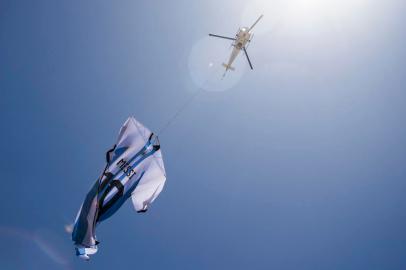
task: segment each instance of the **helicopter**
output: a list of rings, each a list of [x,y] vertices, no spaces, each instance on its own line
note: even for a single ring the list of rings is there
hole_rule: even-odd
[[[253,33],[251,33],[251,31],[258,22],[262,19],[263,15],[261,15],[254,23],[251,27],[241,27],[236,34],[235,37],[230,37],[213,34],[209,34],[209,36],[214,37],[225,39],[233,41],[232,46],[234,47],[232,52],[229,58],[228,63],[223,63],[222,65],[225,69],[225,71],[223,75],[223,77],[225,76],[228,70],[230,70],[234,71],[235,69],[232,65],[232,64],[238,55],[241,50],[243,50],[246,57],[251,70],[253,70],[253,67],[247,52],[247,44],[252,41]]]

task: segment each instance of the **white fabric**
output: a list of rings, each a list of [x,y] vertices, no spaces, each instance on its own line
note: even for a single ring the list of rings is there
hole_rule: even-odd
[[[139,149],[144,146],[148,139],[151,133],[149,129],[144,126],[133,117],[129,117],[120,130],[116,148],[129,147]]]
[[[161,150],[158,150],[147,160],[152,159],[149,163],[149,167],[145,169],[145,173],[136,188],[132,193],[132,201],[136,211],[147,210],[148,205],[152,203],[162,190],[166,180],[166,175],[164,165],[163,163]],[[121,128],[119,138],[117,142],[117,148],[124,147],[130,147],[130,151],[126,151],[128,155],[133,152],[132,150],[137,151],[147,143],[152,132],[133,117],[130,117]],[[139,165],[147,164],[146,160]]]
[[[134,207],[137,211],[146,210],[149,204],[151,204],[160,193],[162,190],[166,180],[166,175],[161,152],[159,149],[152,157],[153,159],[137,187],[132,193],[132,200]]]

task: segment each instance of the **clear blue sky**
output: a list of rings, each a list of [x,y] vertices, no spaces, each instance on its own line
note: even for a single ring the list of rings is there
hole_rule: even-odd
[[[400,0],[379,1],[371,0],[217,1],[42,1],[1,0],[0,5],[0,168],[2,172],[0,206],[0,268],[5,270],[46,269],[246,269],[313,270],[406,269],[406,63],[405,2]],[[72,222],[86,193],[103,168],[105,151],[115,142],[119,128],[130,114],[153,130],[158,131],[173,113],[197,91],[203,80],[207,80],[206,90],[214,90],[218,84],[221,91],[203,91],[160,137],[168,179],[164,190],[146,215],[136,214],[130,203],[126,203],[115,215],[98,227],[97,235],[101,242],[99,251],[88,263],[75,258],[70,236],[63,227]],[[239,26],[250,25],[262,12],[265,16],[258,26],[249,51],[255,70],[250,72],[243,57],[238,58],[235,72],[230,72],[222,83],[206,75],[227,59],[230,50],[229,42],[206,37],[209,32],[233,36]]]

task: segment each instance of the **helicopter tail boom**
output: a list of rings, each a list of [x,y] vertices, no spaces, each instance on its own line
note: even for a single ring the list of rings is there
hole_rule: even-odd
[[[234,71],[236,69],[230,65],[229,65],[225,63],[224,63],[221,65],[227,69],[225,70],[230,70]]]

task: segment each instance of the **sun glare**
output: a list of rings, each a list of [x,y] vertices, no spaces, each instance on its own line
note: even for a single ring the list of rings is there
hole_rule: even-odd
[[[256,34],[262,34],[266,32],[273,31],[282,28],[286,28],[292,30],[298,29],[302,30],[311,29],[315,30],[328,24],[346,23],[346,18],[353,15],[357,12],[361,12],[362,8],[366,4],[366,0],[306,0],[281,1],[259,0],[255,0],[248,3],[242,14],[242,25],[247,25],[254,21],[261,14],[265,15],[264,19],[255,29]]]

